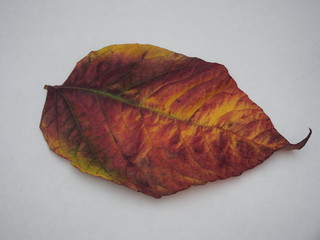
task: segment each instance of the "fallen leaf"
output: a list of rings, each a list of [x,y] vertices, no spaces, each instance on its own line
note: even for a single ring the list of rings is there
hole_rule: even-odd
[[[66,81],[60,86],[45,86],[48,92],[41,120],[40,127],[51,150],[63,157],[71,161],[72,165],[84,172],[124,185],[132,189],[157,198],[175,193],[191,186],[239,175],[261,163],[277,150],[284,149],[301,149],[310,137],[311,133],[303,140],[296,144],[291,144],[277,132],[268,116],[238,88],[236,83],[223,65],[206,62],[197,58],[193,58],[151,45],[125,44],[106,47],[98,51],[93,51],[79,62]]]

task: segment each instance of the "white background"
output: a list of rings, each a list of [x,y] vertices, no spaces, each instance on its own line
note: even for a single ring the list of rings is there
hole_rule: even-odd
[[[1,128],[0,139],[1,161],[0,174],[0,240],[27,239],[75,239],[79,240],[120,239],[173,239],[199,239],[312,240],[320,240],[320,136],[320,2],[316,0],[217,1],[145,0],[112,1],[24,0],[2,0],[0,10],[0,124]],[[59,85],[63,83],[77,62],[88,53],[108,45],[122,43],[147,43],[163,47],[188,56],[195,56],[205,60],[224,64],[242,89],[269,115],[278,131],[291,142],[298,142],[307,135],[309,126],[314,132],[308,144],[300,151],[278,152],[261,165],[252,170],[245,172],[242,176],[197,187],[157,200],[104,180],[82,173],[49,150],[38,127],[46,94],[43,85]]]

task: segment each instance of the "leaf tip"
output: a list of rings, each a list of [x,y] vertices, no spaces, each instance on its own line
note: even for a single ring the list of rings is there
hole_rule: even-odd
[[[308,141],[312,133],[312,129],[310,128],[309,128],[309,132],[307,136],[302,140],[299,142],[295,144],[289,144],[282,149],[286,150],[299,150],[305,146],[305,145]]]

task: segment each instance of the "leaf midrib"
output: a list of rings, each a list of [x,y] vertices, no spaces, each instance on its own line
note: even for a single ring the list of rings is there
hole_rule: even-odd
[[[137,108],[140,108],[148,110],[157,114],[165,116],[169,118],[177,120],[194,124],[199,126],[206,127],[211,127],[213,126],[205,125],[195,122],[191,121],[182,119],[175,116],[161,111],[155,108],[144,106],[124,98],[118,95],[115,95],[105,91],[94,89],[80,87],[64,86],[53,86],[53,88],[62,89],[70,89],[81,90],[98,94],[105,96],[106,96],[112,99],[123,103],[128,104]]]
[[[96,89],[86,88],[82,87],[68,86],[49,86],[47,85],[43,88],[47,89],[48,87],[52,87],[56,89],[69,89],[80,90],[94,93],[109,97],[110,98],[117,101],[133,106],[137,108],[142,108],[157,114],[162,115],[169,118],[187,123],[197,125],[197,126],[213,128],[217,129],[221,131],[225,131],[233,134],[249,142],[262,146],[269,148],[274,150],[274,149],[267,145],[262,144],[254,141],[238,134],[230,129],[226,129],[222,127],[214,125],[210,125],[212,126],[202,124],[188,120],[186,120],[182,119],[170,114],[161,111],[155,108],[144,106],[124,98],[117,95],[112,94],[108,92]]]

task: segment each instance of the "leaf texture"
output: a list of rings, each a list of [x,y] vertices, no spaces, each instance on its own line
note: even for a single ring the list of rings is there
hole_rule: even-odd
[[[298,144],[291,144],[277,132],[268,116],[238,88],[236,83],[223,65],[206,62],[200,59],[189,57],[161,48],[150,45],[131,44],[109,46],[97,51],[93,51],[79,62],[66,81],[60,86],[45,86],[48,92],[41,120],[40,127],[51,150],[63,157],[71,161],[72,165],[84,172],[118,183],[156,198],[178,192],[191,186],[239,175],[261,163],[274,152],[280,149],[299,149],[304,146],[311,134],[311,129],[308,136]]]

